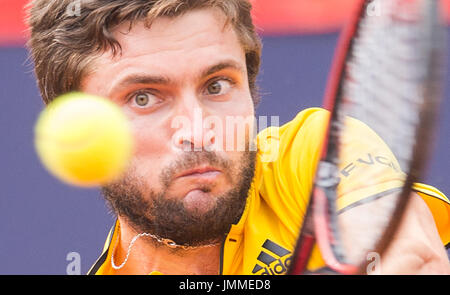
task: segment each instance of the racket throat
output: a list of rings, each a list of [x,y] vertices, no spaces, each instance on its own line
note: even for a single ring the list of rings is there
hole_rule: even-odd
[[[291,265],[290,270],[288,274],[293,275],[299,275],[304,274],[307,268],[307,265],[310,259],[313,248],[316,242],[314,231],[314,227],[312,217],[311,210],[308,210],[304,222],[295,253],[294,254],[293,264]]]
[[[329,198],[323,189],[317,186],[314,190],[313,219],[314,230],[321,255],[327,266],[337,273],[346,275],[357,274],[359,267],[345,263],[343,255],[338,250],[340,247],[337,235],[337,229],[332,227],[337,227],[337,220],[330,220],[330,215],[333,215],[337,211],[330,212]],[[331,194],[335,193],[334,190]],[[330,209],[334,211],[334,208]]]

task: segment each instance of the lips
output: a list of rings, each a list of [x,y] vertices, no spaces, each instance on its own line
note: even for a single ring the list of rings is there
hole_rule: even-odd
[[[188,196],[195,197],[194,200],[204,199],[204,197],[211,197],[219,194],[224,190],[226,182],[226,177],[224,172],[214,167],[204,165],[206,166],[197,166],[193,168],[182,171],[173,178],[168,187],[167,192],[172,195],[183,196],[183,198]]]
[[[176,178],[189,177],[214,177],[221,173],[222,172],[218,169],[213,167],[206,166],[208,167],[197,167],[192,169],[186,170],[176,176]]]

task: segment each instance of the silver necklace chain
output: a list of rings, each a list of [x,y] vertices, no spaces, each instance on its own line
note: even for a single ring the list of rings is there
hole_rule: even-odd
[[[123,262],[118,266],[115,264],[114,259],[115,252],[118,242],[119,238],[119,234],[117,233],[116,239],[114,247],[112,251],[111,260],[111,266],[117,270],[123,268],[127,262],[132,248],[134,244],[139,238],[144,236],[152,238],[158,242],[163,244],[170,248],[179,248],[184,250],[188,250],[201,248],[206,247],[212,247],[218,245],[220,242],[213,243],[205,245],[197,246],[190,246],[180,245],[176,244],[173,240],[169,239],[161,238],[155,235],[148,233],[140,233],[134,236],[129,245],[126,256]]]

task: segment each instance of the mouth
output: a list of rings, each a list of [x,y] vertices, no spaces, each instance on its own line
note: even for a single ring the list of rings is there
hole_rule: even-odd
[[[208,166],[205,166],[201,167],[197,167],[192,169],[186,170],[177,175],[175,178],[192,177],[209,178],[213,178],[217,176],[222,173],[222,171],[216,168]]]

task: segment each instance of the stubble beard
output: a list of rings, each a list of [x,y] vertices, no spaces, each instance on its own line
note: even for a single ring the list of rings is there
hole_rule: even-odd
[[[138,233],[149,233],[161,239],[169,239],[180,245],[194,247],[206,245],[220,241],[225,238],[232,224],[236,224],[241,217],[246,205],[248,195],[254,176],[256,152],[252,151],[245,151],[235,165],[229,160],[225,160],[213,152],[201,151],[197,152],[187,152],[173,165],[160,172],[160,181],[163,188],[159,193],[145,186],[145,181],[136,175],[131,168],[119,181],[102,187],[102,194],[114,213],[127,221],[132,228]],[[233,184],[231,189],[220,195],[214,197],[214,204],[211,209],[200,214],[194,210],[188,210],[181,199],[168,196],[167,192],[174,175],[178,170],[201,164],[208,164],[222,169],[229,181]],[[209,192],[211,188],[207,186],[200,188],[204,192]]]

